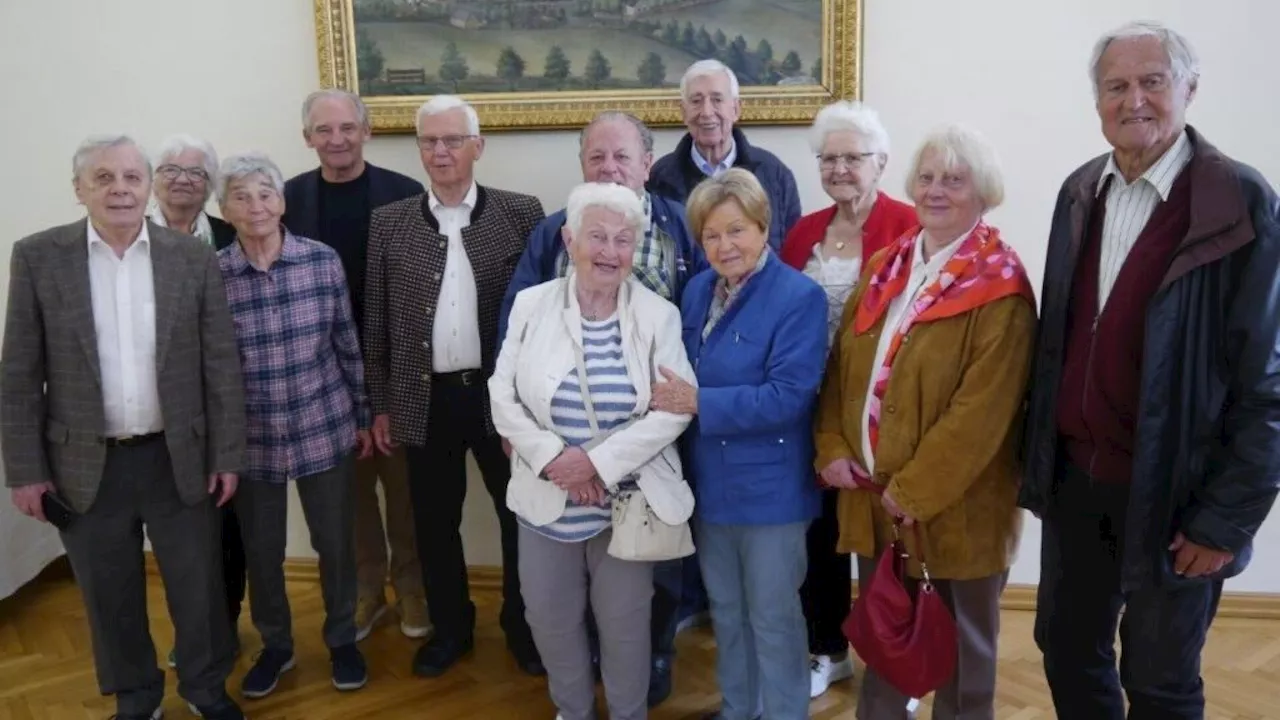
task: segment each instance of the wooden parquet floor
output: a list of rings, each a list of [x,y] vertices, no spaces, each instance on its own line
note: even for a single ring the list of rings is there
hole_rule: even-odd
[[[507,655],[497,623],[498,594],[484,589],[477,593],[479,623],[475,652],[442,679],[424,680],[410,674],[410,661],[417,643],[402,637],[395,623],[386,619],[361,646],[370,664],[370,684],[358,693],[337,693],[329,683],[327,656],[319,635],[323,617],[319,588],[307,581],[289,582],[299,663],[269,698],[243,703],[253,720],[311,720],[367,718],[550,720],[556,716],[545,692],[544,681],[521,674]],[[0,720],[102,720],[114,711],[113,701],[97,694],[84,612],[78,590],[65,569],[54,567],[18,594],[0,603]],[[1215,720],[1280,719],[1280,622],[1222,618],[1215,625],[1204,660],[1210,703],[1209,717]],[[1054,717],[1031,633],[1032,614],[1008,610],[1001,635],[997,717],[1003,720],[1031,720]],[[708,629],[694,629],[679,637],[675,694],[650,716],[655,720],[694,720],[719,705],[714,672],[714,641]],[[855,683],[844,681],[810,706],[813,719],[851,718],[856,695]],[[152,631],[160,654],[166,654],[172,640],[160,580],[151,576],[149,600],[153,613]],[[247,652],[241,656],[230,682],[234,691],[259,644],[247,617],[239,629]],[[176,693],[176,677],[170,672],[165,710],[168,718],[191,718]],[[929,718],[927,701],[920,718]]]

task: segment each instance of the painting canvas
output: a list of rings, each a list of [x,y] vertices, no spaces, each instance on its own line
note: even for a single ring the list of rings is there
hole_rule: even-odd
[[[321,77],[325,85],[357,90],[369,105],[376,131],[411,131],[413,113],[424,97],[440,93],[461,94],[476,106],[486,129],[577,127],[604,108],[629,110],[655,126],[679,124],[678,87],[681,75],[693,61],[717,57],[735,71],[742,85],[743,122],[803,123],[831,99],[857,96],[860,19],[859,0],[315,0]]]

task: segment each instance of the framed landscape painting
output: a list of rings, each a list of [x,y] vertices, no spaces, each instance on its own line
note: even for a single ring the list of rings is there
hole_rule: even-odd
[[[860,97],[862,0],[314,0],[321,85],[357,91],[368,105],[375,132],[413,132],[415,110],[427,96],[442,93],[462,95],[476,107],[485,130],[578,128],[603,109],[627,110],[654,127],[681,125],[678,84],[685,69],[696,60],[716,57],[734,70],[741,82],[743,124],[788,124],[809,122],[824,103]]]

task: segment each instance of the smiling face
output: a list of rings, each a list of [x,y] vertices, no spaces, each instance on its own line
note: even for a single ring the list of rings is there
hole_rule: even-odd
[[[474,164],[481,156],[484,147],[483,138],[471,134],[466,113],[462,108],[453,108],[423,118],[418,129],[418,143],[422,162],[434,186],[453,187],[472,183]]]
[[[1175,80],[1167,52],[1156,37],[1139,37],[1114,40],[1107,48],[1098,63],[1098,91],[1097,108],[1104,136],[1120,155],[1147,160],[1150,164],[1173,143],[1184,128],[1186,110],[1195,94],[1195,82],[1190,80]]]
[[[619,119],[598,121],[589,131],[584,141],[581,158],[584,182],[596,182],[619,184],[640,193],[648,179],[653,160],[652,153],[645,153],[639,130],[628,121]]]
[[[615,291],[631,272],[636,241],[636,231],[622,213],[602,207],[590,206],[584,209],[580,228],[575,236],[566,225],[563,231],[563,237],[581,288],[594,291]]]
[[[757,223],[749,219],[736,199],[728,199],[710,210],[703,222],[700,240],[709,263],[717,273],[731,284],[735,284],[755,268],[765,248],[767,240],[767,231]]]
[[[834,202],[847,203],[856,208],[874,198],[886,161],[884,156],[872,152],[872,144],[868,138],[853,130],[840,130],[827,133],[819,158],[819,164],[823,188]]]
[[[732,139],[732,129],[740,115],[740,100],[731,95],[731,84],[728,76],[720,71],[692,78],[687,84],[681,103],[685,124],[695,143],[699,148],[715,148],[726,151]]]
[[[284,200],[270,179],[261,173],[254,173],[229,182],[225,199],[221,206],[223,217],[233,225],[240,237],[252,240],[262,240],[279,231],[280,220],[285,210]]]
[[[134,231],[141,228],[151,188],[151,181],[146,161],[139,149],[133,145],[124,144],[105,148],[94,152],[72,183],[78,201],[85,206],[91,220],[96,227],[117,231]]]
[[[308,147],[315,150],[322,167],[338,175],[360,168],[363,162],[363,146],[370,136],[370,129],[359,120],[357,110],[350,101],[339,97],[321,97],[312,104],[304,134],[304,139]]]
[[[954,167],[947,167],[942,154],[934,150],[926,150],[921,157],[913,184],[912,199],[916,206],[917,214],[922,227],[934,238],[940,241],[949,241],[960,236],[976,224],[984,211],[983,202],[969,167],[962,162],[957,162]]]
[[[155,189],[156,198],[163,210],[182,212],[202,207],[207,200],[211,187],[211,180],[205,167],[205,156],[200,150],[188,149],[171,157],[156,170]]]

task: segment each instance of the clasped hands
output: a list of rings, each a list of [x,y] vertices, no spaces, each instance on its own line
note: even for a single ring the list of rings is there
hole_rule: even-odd
[[[599,477],[597,471],[586,452],[578,447],[568,447],[544,467],[542,474],[550,481],[563,490],[579,505],[592,506],[600,506],[604,504],[607,496],[607,489]]]
[[[833,461],[819,473],[820,481],[828,487],[849,490],[856,490],[860,488],[855,479],[853,461],[847,458],[840,458]],[[899,520],[904,527],[909,527],[916,523],[914,519],[905,513],[887,490],[881,496],[881,501],[884,508],[891,516]]]

